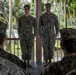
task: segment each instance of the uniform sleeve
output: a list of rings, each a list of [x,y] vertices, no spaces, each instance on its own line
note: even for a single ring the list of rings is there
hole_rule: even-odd
[[[42,33],[41,35],[42,25],[42,20],[41,15],[39,18],[38,29],[39,36],[41,37]]]
[[[56,37],[58,35],[59,31],[59,22],[57,16],[56,16],[55,20],[55,24],[54,22],[56,31]]]
[[[16,56],[12,54],[8,53],[4,51],[0,53],[2,54],[0,56],[3,57],[3,58],[8,60],[12,62],[20,67],[24,69],[26,69],[25,63]]]
[[[33,21],[34,31],[34,38],[36,36],[37,32],[37,25],[35,17]]]
[[[18,19],[18,34],[20,38],[20,34],[21,24],[20,19]]]
[[[11,58],[11,62],[15,63],[17,65],[22,68],[26,70],[26,66],[24,62],[14,55],[10,55],[13,56]]]
[[[6,59],[0,57],[0,67],[1,67],[0,71],[0,75],[29,75],[26,71],[15,64]]]
[[[7,55],[9,61],[13,62],[15,64],[24,69],[26,69],[25,63],[16,56],[9,53],[7,53],[8,57]],[[11,56],[11,60],[10,58]]]
[[[48,69],[46,68],[44,72],[43,71],[42,75],[51,75]]]
[[[58,75],[56,71],[56,66],[50,65],[44,70],[45,71],[41,74],[44,75],[56,75],[57,74]]]

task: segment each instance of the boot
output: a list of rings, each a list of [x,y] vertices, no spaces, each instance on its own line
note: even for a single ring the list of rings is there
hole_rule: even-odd
[[[33,68],[32,67],[30,63],[28,59],[27,61],[27,65],[25,65],[29,68]]]
[[[47,67],[48,63],[49,64],[48,60],[46,60],[44,66],[45,67]]]

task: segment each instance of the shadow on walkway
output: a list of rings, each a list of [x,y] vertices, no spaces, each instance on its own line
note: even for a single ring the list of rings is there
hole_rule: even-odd
[[[28,68],[26,69],[27,71],[28,72],[32,75],[39,75],[44,71],[45,67],[43,67],[44,63],[31,63],[33,67],[32,68]]]

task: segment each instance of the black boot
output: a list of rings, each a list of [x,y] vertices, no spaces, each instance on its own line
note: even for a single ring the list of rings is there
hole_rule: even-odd
[[[27,60],[27,65],[25,65],[29,68],[33,68],[32,67],[29,60]]]

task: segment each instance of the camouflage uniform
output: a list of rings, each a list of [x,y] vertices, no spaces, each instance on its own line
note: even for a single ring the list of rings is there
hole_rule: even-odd
[[[76,75],[76,69],[75,69],[71,71],[66,74],[67,75]]]
[[[31,60],[31,55],[34,42],[34,38],[36,34],[36,29],[37,31],[36,27],[37,29],[36,24],[36,19],[34,17],[30,16],[22,15],[24,16],[21,16],[18,20],[18,32],[20,39],[20,43],[22,52],[22,56],[23,60]],[[33,30],[34,28],[34,32],[33,34]]]
[[[44,53],[44,60],[48,60],[52,58],[53,56],[54,48],[55,42],[55,38],[58,34],[59,30],[59,24],[58,19],[56,15],[52,13],[48,15],[45,13],[41,16],[40,17],[39,21],[38,30],[39,34],[42,40],[43,47]],[[54,29],[55,26],[55,31]]]
[[[42,75],[65,75],[70,71],[76,68],[76,56],[67,56],[62,59],[62,60],[51,64],[47,67]]]
[[[0,75],[28,75],[28,73],[19,67],[15,64],[7,60],[0,57]]]
[[[2,49],[0,49],[0,57],[1,57],[8,60],[13,63],[24,69],[26,69],[26,67],[22,61],[17,57],[16,56],[6,52]]]
[[[64,48],[63,49],[64,53],[66,53],[66,56],[61,59],[63,60],[56,62],[52,63],[49,65],[48,66],[45,70],[43,74],[41,75],[66,75],[66,74],[74,69],[76,69],[76,55],[73,55],[72,56],[72,52],[73,54],[75,53],[76,54],[75,48],[74,50],[70,50],[72,51],[70,54],[70,52],[67,51],[69,50],[66,49],[67,45],[66,47],[62,45]],[[69,40],[71,40],[76,39],[76,29],[68,28],[64,28],[60,30],[61,36],[61,45],[62,43],[63,42]],[[75,46],[76,42],[73,43]],[[67,52],[69,53],[68,54],[67,53]],[[71,43],[71,42],[70,41],[70,43]],[[73,46],[72,45],[72,47],[73,47]]]

